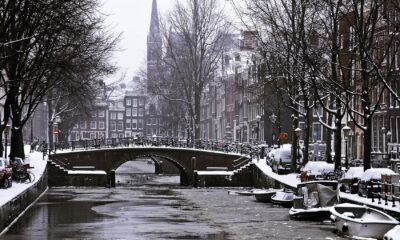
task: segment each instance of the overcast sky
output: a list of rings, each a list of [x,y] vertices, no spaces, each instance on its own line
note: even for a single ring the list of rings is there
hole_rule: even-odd
[[[120,69],[116,75],[110,77],[109,81],[118,80],[123,73],[126,73],[126,80],[130,80],[139,69],[141,67],[145,65],[146,53],[146,41],[150,23],[152,0],[103,0],[102,12],[108,15],[107,18],[106,23],[111,26],[113,31],[118,32],[122,32],[122,38],[119,47],[123,51],[116,52],[113,58],[117,65]],[[157,0],[158,4],[159,14],[164,14],[172,8],[175,0]]]
[[[125,74],[125,80],[129,80],[142,68],[146,66],[146,44],[150,23],[152,0],[100,0],[103,2],[101,10],[104,14],[107,14],[106,23],[117,33],[122,33],[122,38],[119,47],[121,51],[115,53],[113,59],[119,68],[118,73],[113,76],[110,76],[107,82],[112,82],[118,80]],[[164,15],[172,9],[176,0],[157,0],[159,13],[159,16]],[[225,10],[233,14],[233,10],[230,9],[230,4],[225,0],[220,0]]]

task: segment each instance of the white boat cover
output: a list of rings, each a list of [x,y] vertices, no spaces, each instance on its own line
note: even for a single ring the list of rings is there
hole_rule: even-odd
[[[306,186],[302,187],[302,191],[304,198],[304,206],[308,208],[319,207],[323,207],[332,206],[337,203],[337,191],[332,189],[332,187],[327,186],[317,183],[309,183],[311,184],[306,184]]]

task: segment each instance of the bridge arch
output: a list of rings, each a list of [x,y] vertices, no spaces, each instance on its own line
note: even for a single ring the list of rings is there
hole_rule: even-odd
[[[162,159],[171,163],[181,172],[181,185],[191,185],[194,171],[198,171],[205,170],[209,167],[225,167],[229,170],[233,170],[233,165],[234,161],[243,157],[238,154],[226,153],[195,149],[158,147],[117,147],[119,148],[96,149],[67,152],[60,152],[49,156],[50,160],[62,166],[67,170],[74,170],[78,166],[90,166],[94,170],[104,170],[107,174],[107,184],[112,186],[113,182],[111,178],[113,173],[115,178],[115,170],[122,164],[142,156],[147,156],[159,165],[155,158]]]
[[[156,170],[156,174],[161,172],[161,164],[156,158],[162,159],[169,162],[179,170],[180,176],[180,184],[182,185],[186,185],[190,184],[190,181],[191,177],[189,173],[185,167],[176,160],[172,158],[166,156],[154,154],[144,154],[142,155],[135,155],[130,158],[121,159],[115,162],[111,169],[111,174],[110,178],[111,182],[110,181],[111,186],[115,186],[115,171],[123,164],[130,161],[134,161],[137,159],[142,158],[146,158],[150,159],[154,162]]]

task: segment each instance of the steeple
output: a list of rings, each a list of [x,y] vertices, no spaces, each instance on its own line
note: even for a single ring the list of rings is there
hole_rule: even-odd
[[[157,60],[161,55],[161,47],[162,42],[161,37],[159,23],[158,11],[157,4],[157,0],[153,0],[152,6],[151,19],[149,32],[147,38],[147,58],[148,62],[151,61],[157,61]]]
[[[157,67],[161,60],[162,56],[162,40],[160,31],[158,11],[157,4],[157,0],[153,0],[152,7],[150,27],[149,32],[147,38],[147,87],[148,90],[154,89],[154,85],[159,77],[157,73],[158,69]]]
[[[150,27],[150,31],[148,32],[152,33],[159,32],[159,20],[158,15],[157,0],[153,0],[152,7],[151,20]]]

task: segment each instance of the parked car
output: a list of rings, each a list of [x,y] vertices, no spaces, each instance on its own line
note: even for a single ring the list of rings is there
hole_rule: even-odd
[[[360,176],[360,180],[358,184],[358,195],[361,196],[365,196],[369,198],[371,198],[373,194],[376,194],[381,192],[381,178],[382,174],[389,175],[393,175],[397,174],[390,169],[386,168],[372,168],[367,170]]]
[[[281,149],[277,149],[271,154],[272,160],[271,167],[273,171],[278,173],[279,174],[286,173],[290,172],[291,164],[291,149],[289,148],[279,148]]]
[[[7,188],[12,186],[12,168],[7,160],[3,158],[0,158],[0,186]]]

